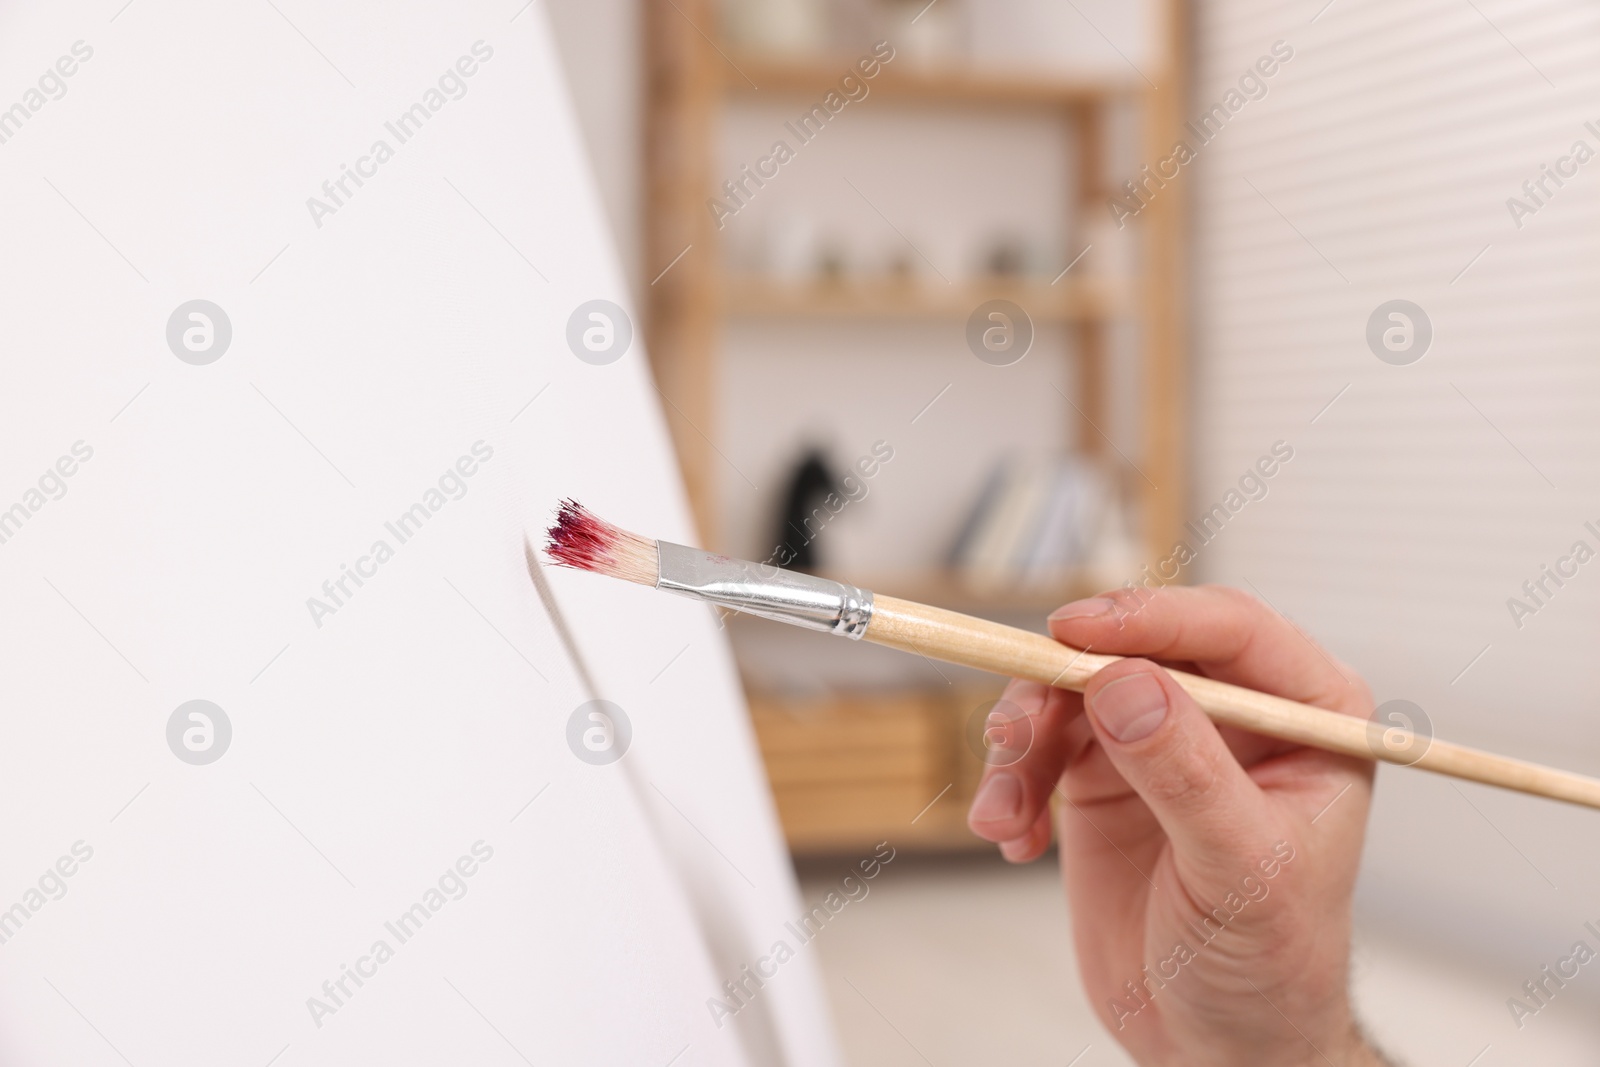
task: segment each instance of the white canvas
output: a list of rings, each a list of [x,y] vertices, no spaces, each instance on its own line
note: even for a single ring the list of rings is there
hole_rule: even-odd
[[[0,763],[0,1063],[123,1064],[834,1063],[835,1055],[812,959],[803,947],[729,1020],[707,1008],[800,910],[722,634],[702,607],[589,575],[541,572],[529,555],[560,496],[572,495],[614,519],[667,538],[693,539],[633,312],[604,226],[538,4],[153,0],[63,6],[37,1],[0,10],[0,229],[0,604],[5,731]],[[568,342],[569,317],[589,300],[610,300],[635,329],[619,359],[580,359]],[[569,717],[595,697],[624,709],[632,734],[621,760],[598,764],[587,717],[569,746]]]

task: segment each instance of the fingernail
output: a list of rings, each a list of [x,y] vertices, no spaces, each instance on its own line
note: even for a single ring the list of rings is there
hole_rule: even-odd
[[[1004,731],[1017,723],[1027,720],[1027,712],[1020,706],[1001,696],[989,710],[989,714],[984,720],[984,728]]]
[[[987,748],[1006,747],[1011,738],[1011,727],[1016,722],[1018,717],[1009,715],[998,706],[989,712],[985,720],[984,741]]]
[[[1052,621],[1105,615],[1111,613],[1115,607],[1115,603],[1109,599],[1097,597],[1074,601],[1059,608],[1049,614],[1048,619]]]
[[[973,822],[994,822],[1012,819],[1019,813],[1022,802],[1022,789],[1020,781],[1013,774],[1002,772],[991,775],[979,789],[969,813],[969,820]]]
[[[1095,718],[1112,737],[1121,742],[1134,742],[1150,736],[1161,724],[1169,710],[1165,690],[1155,676],[1146,671],[1117,679],[1097,691],[1090,704]]]

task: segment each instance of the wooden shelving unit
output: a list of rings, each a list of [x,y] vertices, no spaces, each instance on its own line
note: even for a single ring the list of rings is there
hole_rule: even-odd
[[[939,322],[958,330],[973,307],[990,298],[1012,299],[1036,319],[1066,325],[1076,354],[1077,408],[1062,411],[1078,451],[1119,466],[1100,430],[1107,425],[1107,327],[1128,318],[1140,328],[1139,383],[1143,438],[1127,488],[1137,495],[1147,558],[1163,558],[1178,537],[1184,510],[1185,381],[1181,326],[1184,293],[1181,182],[1145,207],[1133,223],[1142,239],[1141,275],[1112,281],[1079,270],[1056,280],[999,280],[947,286],[900,278],[854,278],[798,284],[726,273],[706,201],[715,194],[718,122],[722,109],[759,97],[817,98],[835,86],[847,60],[829,55],[810,62],[771,59],[715,43],[715,0],[643,0],[646,46],[646,262],[652,271],[675,263],[648,288],[645,334],[702,542],[714,545],[718,528],[716,383],[721,325],[731,319],[801,320],[856,319]],[[974,843],[961,820],[979,766],[956,721],[982,703],[983,695],[905,691],[796,702],[752,692],[752,711],[790,846],[801,851],[850,849],[883,839],[942,848]],[[1106,211],[1109,108],[1131,106],[1139,110],[1140,160],[1162,159],[1180,134],[1184,6],[1176,0],[1158,0],[1165,25],[1162,64],[1142,77],[1085,79],[1026,76],[958,66],[934,71],[908,63],[883,68],[870,89],[884,107],[1021,110],[1058,117],[1078,146],[1077,198],[1068,218]],[[880,590],[979,614],[1044,611],[1094,588],[1085,574],[1025,589],[976,587],[951,573],[931,571],[850,578]]]

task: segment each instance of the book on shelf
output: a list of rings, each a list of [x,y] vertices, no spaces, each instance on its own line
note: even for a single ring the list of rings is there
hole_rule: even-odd
[[[961,527],[948,556],[950,567],[977,590],[1001,590],[1025,584],[1060,584],[1091,565],[1116,502],[1110,480],[1098,465],[1082,456],[1068,455],[1045,457],[1005,457],[995,464]]]

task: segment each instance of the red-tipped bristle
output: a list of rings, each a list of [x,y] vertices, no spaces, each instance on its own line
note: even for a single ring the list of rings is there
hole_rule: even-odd
[[[561,502],[556,524],[549,529],[548,554],[556,563],[648,586],[656,585],[659,578],[659,554],[656,542],[615,526],[599,518],[571,499]]]
[[[547,554],[558,564],[591,571],[598,570],[609,559],[617,543],[619,531],[613,526],[598,518],[571,498],[561,501],[556,523],[548,529]]]

